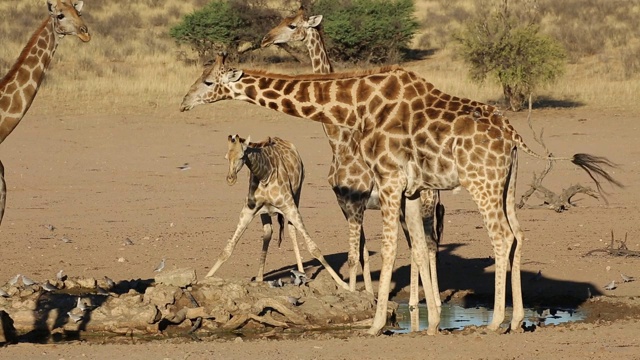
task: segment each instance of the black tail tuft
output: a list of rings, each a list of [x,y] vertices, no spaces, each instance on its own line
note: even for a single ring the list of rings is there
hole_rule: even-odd
[[[604,192],[600,183],[599,178],[602,177],[610,183],[618,187],[623,188],[623,184],[616,180],[608,173],[604,170],[603,166],[614,168],[618,166],[606,158],[582,153],[580,153],[573,156],[572,162],[585,170],[595,183],[599,192],[603,194]]]
[[[279,226],[279,233],[278,244],[278,248],[280,248],[282,240],[284,237],[284,232],[285,220],[283,215],[279,213],[277,215],[277,219]]]

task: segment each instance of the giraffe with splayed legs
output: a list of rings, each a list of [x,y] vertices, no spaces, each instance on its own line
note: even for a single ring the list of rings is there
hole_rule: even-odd
[[[332,161],[329,172],[328,179],[340,206],[349,224],[349,251],[348,256],[350,287],[351,291],[355,291],[357,270],[360,254],[361,242],[363,253],[363,276],[366,291],[373,293],[365,238],[363,230],[363,217],[366,209],[379,209],[378,192],[375,186],[373,173],[359,153],[357,132],[349,128],[327,124],[322,124],[332,151]],[[322,15],[306,17],[304,9],[300,8],[295,16],[286,17],[266,34],[261,43],[261,47],[297,41],[302,41],[307,47],[314,74],[326,74],[334,72],[319,29],[322,19]],[[440,216],[434,219],[435,206],[443,207],[439,202],[438,194],[425,189],[421,195],[425,229],[429,239],[428,246],[432,280],[435,295],[440,293],[437,285],[436,260],[437,245],[442,233],[443,212],[438,212]],[[410,305],[417,310],[418,300],[417,287],[412,286]],[[418,283],[417,272],[412,271],[412,282]],[[437,306],[440,307],[440,298],[436,297]],[[408,230],[403,222],[403,228],[408,236]],[[438,226],[440,232],[434,231],[434,225]],[[412,312],[412,316],[417,318],[418,312]]]
[[[246,165],[250,171],[249,186],[249,192],[241,213],[239,222],[235,232],[208,273],[207,277],[213,276],[220,266],[229,259],[237,243],[249,224],[256,215],[261,215],[264,227],[264,216],[269,217],[274,214],[281,214],[293,225],[289,229],[290,236],[293,242],[299,272],[304,272],[295,234],[296,229],[301,232],[311,255],[318,260],[341,287],[348,289],[348,286],[331,267],[322,255],[321,251],[312,240],[303,223],[298,207],[304,176],[304,168],[301,158],[294,145],[287,141],[275,137],[259,143],[253,143],[236,135],[228,135],[228,150],[225,157],[229,162],[229,171],[227,177],[228,184],[233,185],[237,180],[237,173]],[[263,244],[258,275],[255,281],[262,281],[263,277],[266,255],[271,237],[271,233],[265,232],[263,239]]]
[[[536,158],[569,161],[585,170],[601,190],[601,177],[617,186],[623,186],[604,169],[615,165],[605,158],[579,153],[569,157],[544,158],[531,150],[505,117],[491,106],[443,93],[415,73],[395,66],[363,71],[336,74],[290,76],[251,70],[243,70],[226,67],[224,55],[219,55],[194,83],[184,97],[180,107],[181,111],[191,110],[197,105],[235,99],[278,111],[299,118],[356,129],[362,134],[359,144],[360,151],[369,167],[373,170],[379,193],[383,221],[382,260],[376,311],[369,333],[379,335],[386,322],[391,275],[396,256],[399,218],[404,201],[405,219],[418,252],[423,255],[415,258],[424,282],[428,308],[429,334],[437,334],[440,317],[430,282],[426,244],[421,218],[420,190],[449,190],[461,186],[467,189],[479,209],[492,244],[496,261],[494,313],[489,329],[498,330],[505,317],[506,275],[510,264],[513,311],[510,330],[519,331],[524,317],[520,273],[520,260],[524,235],[515,213],[515,188],[518,149]]]
[[[88,42],[91,38],[80,12],[83,6],[83,1],[71,0],[47,0],[49,15],[39,26],[23,49],[17,61],[0,81],[0,144],[12,132],[22,119],[30,107],[44,78],[45,73],[54,55],[61,38],[67,35],[74,35],[84,42]],[[4,177],[4,167],[0,161],[0,223],[4,214],[6,199],[6,183]]]

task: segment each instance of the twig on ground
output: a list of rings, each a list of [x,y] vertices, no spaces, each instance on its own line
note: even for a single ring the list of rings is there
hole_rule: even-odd
[[[640,251],[629,250],[626,244],[627,240],[627,234],[626,232],[624,240],[615,240],[613,229],[611,232],[611,241],[606,247],[589,251],[584,256],[592,255],[596,253],[605,253],[606,255],[617,256],[640,256]],[[616,241],[621,244],[615,249],[614,245]]]

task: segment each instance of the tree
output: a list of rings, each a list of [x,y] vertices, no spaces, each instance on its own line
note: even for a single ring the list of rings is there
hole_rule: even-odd
[[[365,61],[375,63],[394,62],[398,61],[403,50],[407,48],[419,25],[413,16],[415,10],[413,0],[320,0],[314,3],[309,13],[323,15],[324,32],[326,36],[327,47],[331,58],[339,60],[352,62]]]
[[[520,0],[518,4],[519,13],[511,10],[509,6],[509,0],[501,0],[500,5],[488,11],[478,11],[477,14],[455,38],[460,44],[460,55],[470,67],[469,73],[472,80],[481,83],[489,76],[495,77],[502,86],[505,99],[513,111],[521,110],[525,100],[540,85],[554,82],[563,74],[566,56],[566,52],[557,40],[540,33],[539,18],[537,14],[535,1]]]
[[[233,57],[244,50],[258,47],[262,36],[268,31],[270,26],[279,20],[280,16],[275,10],[267,8],[262,0],[213,0],[201,9],[185,16],[181,23],[170,29],[170,34],[178,43],[190,45],[201,59],[211,58],[221,50],[225,50]]]

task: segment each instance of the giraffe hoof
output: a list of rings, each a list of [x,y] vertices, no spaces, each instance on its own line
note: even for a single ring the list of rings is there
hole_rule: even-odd
[[[381,329],[376,329],[373,327],[372,327],[366,331],[366,334],[373,336],[377,336],[381,335],[382,332]]]
[[[438,335],[439,331],[438,327],[429,327],[427,330],[427,335],[432,336]]]

